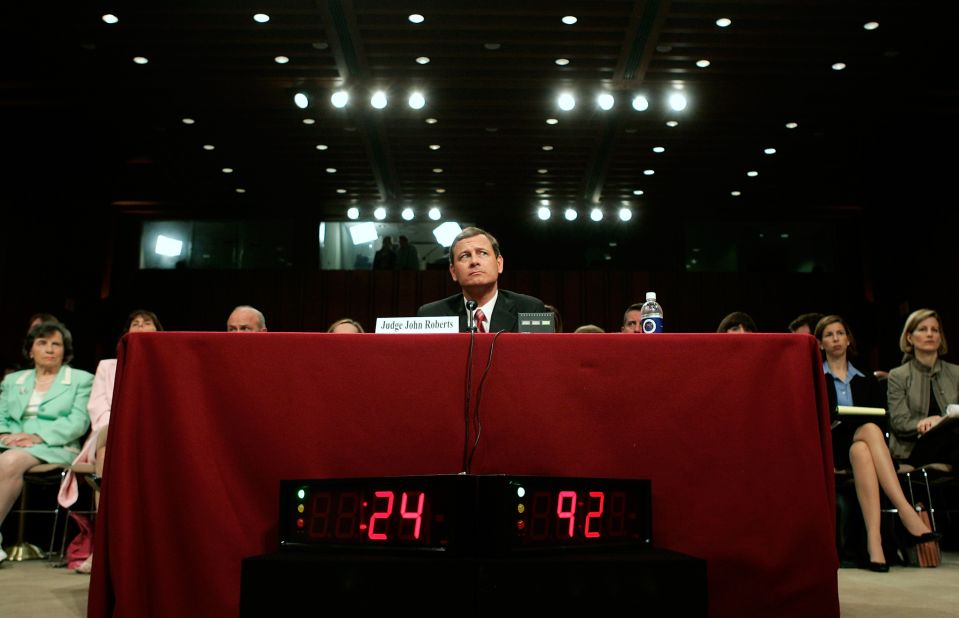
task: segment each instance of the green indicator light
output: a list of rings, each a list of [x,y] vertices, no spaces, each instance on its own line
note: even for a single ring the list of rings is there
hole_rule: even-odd
[[[305,489],[300,488],[297,492],[297,497],[301,500],[305,498],[306,494],[306,493]]]

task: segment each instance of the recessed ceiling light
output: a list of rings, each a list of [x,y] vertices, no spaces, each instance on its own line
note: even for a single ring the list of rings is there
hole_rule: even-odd
[[[237,187],[235,190],[236,193],[241,194],[242,194],[246,193],[246,189],[241,187]]]
[[[561,110],[565,111],[569,111],[575,108],[576,103],[575,98],[572,94],[567,92],[568,93],[563,93],[558,97],[557,104]]]
[[[205,150],[210,151],[211,151],[215,149],[215,146],[211,144],[206,144],[201,147]]]
[[[543,145],[542,148],[542,150],[547,151],[551,151],[553,150],[553,146],[549,145]]]
[[[716,25],[722,28],[725,28],[731,25],[732,21],[728,18],[723,17],[716,20]]]
[[[317,144],[316,147],[317,150],[323,151],[328,149],[328,146],[324,144]]]
[[[401,211],[401,216],[404,220],[409,221],[414,218],[414,212],[412,208],[406,207]]]
[[[754,170],[751,170],[747,172],[747,176],[750,177],[756,177],[758,176],[758,172]]]
[[[648,98],[644,95],[638,95],[633,99],[632,104],[633,108],[638,111],[646,111],[649,106]]]
[[[424,16],[420,14],[409,14],[408,19],[411,23],[418,24],[423,23],[425,20]]]
[[[431,220],[438,220],[441,218],[441,214],[440,209],[436,207],[431,207],[428,212],[428,215]]]
[[[359,215],[359,209],[355,207],[350,207],[347,211],[347,217],[352,220],[358,219]]]
[[[540,203],[542,206],[549,206],[550,204],[550,200],[548,199],[542,199],[541,198]]]
[[[706,68],[710,66],[710,61],[705,59],[701,59],[695,62],[696,66],[700,68]]]
[[[621,221],[625,222],[631,220],[633,213],[629,208],[624,207],[619,209],[618,214]]]
[[[678,121],[674,120],[670,120],[665,123],[667,127],[669,127],[673,128],[679,125]]]
[[[294,95],[294,102],[297,107],[301,109],[306,109],[309,105],[309,96],[302,92],[299,92]]]
[[[490,42],[484,44],[484,48],[488,50],[499,50],[501,47],[501,43]]]
[[[603,211],[597,207],[590,210],[590,218],[595,222],[600,222],[603,218]]]
[[[425,121],[428,124],[435,124],[438,122],[436,118],[435,118],[429,117],[431,118],[426,118]]]
[[[337,172],[337,169],[335,168],[330,167],[325,169],[326,172],[332,174]]]
[[[579,216],[576,210],[572,208],[567,208],[564,213],[564,217],[569,221],[573,221]]]
[[[554,125],[558,123],[558,120],[554,118],[548,118],[546,121],[546,123],[550,125]]]
[[[182,124],[191,125],[195,124],[195,120],[191,118],[187,117],[185,117],[181,119]]]
[[[846,68],[846,64],[842,62],[838,62],[831,65],[833,70],[838,71],[844,70]]]
[[[137,56],[133,58],[133,62],[140,65],[144,65],[148,63],[150,61],[145,57],[141,56]]]
[[[633,195],[639,196],[644,195],[644,191],[639,189],[633,190]]]
[[[435,151],[440,149],[441,147],[440,145],[436,144],[431,144],[430,146],[429,144],[429,149]]]
[[[876,21],[869,21],[864,24],[863,27],[865,30],[870,31],[875,30],[879,27],[879,23]]]
[[[565,58],[558,58],[554,61],[557,65],[561,66],[565,66],[569,64],[569,59]]]
[[[602,110],[607,111],[613,107],[615,102],[614,98],[611,94],[607,93],[600,93],[597,98],[597,104]]]
[[[226,174],[230,174],[234,172],[233,168],[228,167],[224,167],[223,169],[222,167],[222,172]]]
[[[537,211],[537,215],[540,220],[548,220],[551,216],[551,212],[549,208],[545,206],[540,206]]]
[[[663,153],[665,152],[665,148],[661,146],[657,146],[652,148],[653,153]]]
[[[377,91],[371,96],[370,101],[371,106],[377,109],[383,109],[387,106],[388,102],[385,91]]]
[[[644,175],[650,176],[655,174],[655,170],[651,169],[645,169],[643,172]]]
[[[537,188],[534,192],[541,195],[546,193],[548,189],[544,188]]]
[[[776,153],[778,151],[774,148],[770,147],[764,149],[764,153],[768,155],[771,155]]]
[[[566,15],[568,16],[565,16],[561,19],[562,23],[566,24],[567,25],[571,25],[576,24],[578,20],[577,17],[570,15]]]
[[[731,196],[737,197],[741,195],[741,191],[737,190],[733,190],[732,192],[731,190]]]
[[[119,20],[116,15],[112,14],[104,14],[101,19],[108,24],[116,24]]]
[[[347,193],[347,190],[345,189],[340,188],[335,191],[339,194],[343,194]]]
[[[382,207],[375,208],[373,213],[375,218],[378,220],[383,220],[386,216],[386,208]]]
[[[310,125],[312,125],[316,123],[315,119],[311,118],[305,118],[302,120],[303,124]]]
[[[668,104],[671,109],[675,111],[683,111],[687,106],[687,100],[684,94],[677,92],[673,92],[668,97]]]
[[[443,188],[436,188],[435,191],[436,193],[441,194],[445,193],[447,189]]]
[[[419,92],[412,92],[409,97],[408,102],[409,107],[413,109],[422,109],[426,103],[425,98],[423,94]]]
[[[341,108],[345,107],[349,100],[349,94],[344,90],[339,90],[334,92],[331,96],[331,103],[334,107]]]
[[[436,174],[443,173],[443,168],[433,168],[432,171],[434,173],[438,173]]]
[[[286,64],[290,61],[289,57],[283,55],[279,55],[274,58],[274,61],[278,64]]]
[[[794,122],[786,122],[785,127],[789,129],[794,129],[798,127],[798,123]]]
[[[258,13],[253,15],[253,20],[258,23],[266,23],[270,20],[270,16],[266,14],[262,13]]]
[[[537,173],[542,174],[546,174],[548,173],[548,169],[544,168],[539,168],[538,170],[537,168]]]
[[[419,56],[421,57],[417,57],[415,61],[419,64],[424,65],[429,63],[430,62],[430,58],[425,56]]]

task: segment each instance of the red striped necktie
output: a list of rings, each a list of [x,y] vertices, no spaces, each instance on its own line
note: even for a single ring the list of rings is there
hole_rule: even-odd
[[[474,318],[477,329],[478,332],[483,333],[487,332],[484,322],[486,321],[486,317],[481,308],[478,308],[475,313]]]

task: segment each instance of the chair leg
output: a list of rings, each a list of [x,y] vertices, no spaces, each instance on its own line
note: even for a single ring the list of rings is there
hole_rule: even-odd
[[[44,552],[37,546],[26,542],[24,537],[27,508],[28,484],[24,482],[21,492],[19,507],[19,517],[16,544],[7,549],[8,559],[12,561],[19,561],[37,559],[41,559],[45,557]]]
[[[931,488],[927,470],[923,467],[922,471],[926,489],[928,502],[927,507],[930,519],[930,525],[933,532],[936,532],[935,510],[933,506]]]

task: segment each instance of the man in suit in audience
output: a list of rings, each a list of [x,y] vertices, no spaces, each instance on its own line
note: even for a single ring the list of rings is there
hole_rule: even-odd
[[[228,318],[227,327],[227,332],[263,332],[267,331],[264,314],[250,305],[242,305],[235,308]]]
[[[642,321],[641,309],[644,303],[634,303],[628,307],[624,314],[623,320],[623,324],[621,328],[621,332],[626,333],[643,333],[641,325]]]
[[[452,279],[461,286],[462,292],[448,298],[421,306],[416,314],[420,317],[460,316],[460,332],[468,331],[467,302],[476,302],[474,313],[477,332],[518,331],[518,313],[538,313],[546,311],[544,304],[540,299],[498,288],[498,277],[503,271],[504,264],[498,241],[489,233],[477,227],[467,227],[452,242],[449,256],[450,262],[449,268]]]

